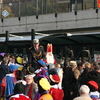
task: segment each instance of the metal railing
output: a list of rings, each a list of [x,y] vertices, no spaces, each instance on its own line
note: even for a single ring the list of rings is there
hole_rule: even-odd
[[[31,1],[18,2],[2,3],[0,5],[0,18],[5,18],[20,17],[28,16],[39,15],[47,14],[58,13],[66,13],[74,11],[85,10],[96,9],[97,7],[97,0],[29,0]],[[5,9],[8,13],[8,15],[4,17],[4,15],[2,14]]]

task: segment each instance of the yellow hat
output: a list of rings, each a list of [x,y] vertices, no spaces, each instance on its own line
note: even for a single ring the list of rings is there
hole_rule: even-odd
[[[17,57],[16,59],[19,64],[22,64],[23,62],[22,58],[21,57]]]
[[[49,90],[51,87],[51,86],[47,79],[45,78],[41,78],[39,82],[40,86],[45,90]]]

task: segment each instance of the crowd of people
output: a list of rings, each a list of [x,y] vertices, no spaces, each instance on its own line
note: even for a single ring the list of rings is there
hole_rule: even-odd
[[[91,100],[99,100],[100,98],[100,65],[96,62],[90,62],[90,59],[87,59],[88,58],[88,54],[84,53],[84,55],[80,53],[81,60],[77,62],[73,57],[71,54],[72,49],[69,55],[67,55],[69,51],[67,50],[65,55],[66,55],[65,61],[66,61],[64,65],[62,66],[60,62],[56,60],[53,54],[53,45],[48,43],[46,53],[43,47],[39,45],[39,40],[34,38],[33,42],[32,47],[30,47],[28,52],[27,57],[22,57],[19,55],[16,56],[12,54],[4,53],[0,53],[0,99],[3,100],[51,100],[84,100],[82,99]],[[71,55],[72,58],[71,60],[70,56]],[[82,58],[82,57],[86,59],[84,60]],[[87,50],[83,50],[86,51],[87,53]],[[87,55],[86,57],[84,56]],[[89,57],[90,58],[90,54]]]

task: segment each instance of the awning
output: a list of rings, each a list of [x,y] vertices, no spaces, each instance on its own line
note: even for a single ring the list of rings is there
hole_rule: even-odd
[[[40,43],[43,45],[47,45],[47,43],[52,43],[54,45],[87,45],[100,44],[100,33],[99,32],[97,33],[86,33],[88,34],[84,33],[85,34],[82,33],[72,34],[72,36],[68,36],[67,34],[57,34],[44,37],[40,39]]]

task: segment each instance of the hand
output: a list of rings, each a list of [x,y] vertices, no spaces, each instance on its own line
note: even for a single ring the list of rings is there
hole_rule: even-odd
[[[70,95],[73,95],[73,92],[70,92]]]

